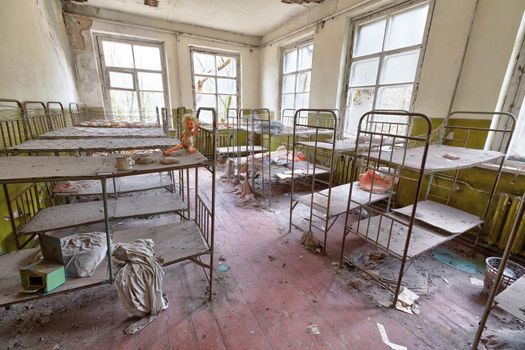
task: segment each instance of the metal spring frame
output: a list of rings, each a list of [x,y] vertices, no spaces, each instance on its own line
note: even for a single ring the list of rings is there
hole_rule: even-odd
[[[77,103],[73,102],[69,104],[68,108],[72,125],[77,126],[80,122],[88,119],[88,113],[85,104]]]
[[[6,149],[17,145],[29,139],[28,131],[24,117],[24,111],[22,103],[14,99],[0,99],[0,104],[10,110],[14,111],[15,117],[7,116],[10,118],[2,119],[0,121],[0,135],[1,143],[0,147],[5,150]]]
[[[55,130],[67,127],[67,125],[64,108],[61,102],[53,101],[48,101],[46,104],[46,108],[48,115],[49,122],[51,125],[52,130]],[[53,108],[54,106],[58,106],[58,108]]]
[[[418,200],[421,192],[427,155],[431,136],[432,126],[430,118],[423,114],[398,111],[372,110],[361,117],[358,125],[357,140],[363,135],[368,136],[369,140],[368,150],[363,154],[359,153],[359,142],[356,142],[355,154],[356,158],[353,163],[351,174],[351,181],[357,180],[360,172],[359,167],[388,175],[394,178],[406,180],[415,184],[416,190],[413,199],[413,205],[408,224],[388,214],[394,191],[390,193],[386,212],[374,208],[369,205],[352,200],[353,187],[351,185],[347,205],[339,265],[343,266],[345,242],[347,235],[353,230],[349,224],[349,214],[353,203],[359,211],[359,218],[365,209],[381,216],[375,241],[368,238],[370,225],[367,226],[366,239],[390,254],[394,253],[389,248],[394,222],[408,227],[402,256],[392,254],[401,259],[399,274],[394,294],[394,306],[397,301],[408,255],[408,251],[414,226]],[[423,143],[423,153],[415,179],[403,175],[404,165],[409,142]],[[383,122],[374,118],[376,114],[397,117],[408,120],[408,124],[412,125],[415,118],[420,119],[425,123],[426,128],[422,136],[410,136],[407,129],[404,134],[397,134],[399,127],[407,123]],[[396,148],[396,144],[403,148],[403,160],[400,167],[388,166],[388,170],[379,169],[381,163],[392,164],[392,159],[394,152],[390,152],[390,159],[381,159],[381,153],[379,153],[378,160],[371,158],[371,154],[374,149],[381,151],[383,147]],[[386,246],[379,245],[380,230],[383,217],[392,220],[388,234],[388,242]],[[379,145],[374,145],[374,140],[378,136],[380,140]],[[371,203],[372,192],[369,193],[368,203]],[[359,232],[359,221],[355,232]],[[371,185],[373,188],[374,182],[373,176]],[[359,159],[363,160],[358,166]],[[380,282],[376,277],[370,275]],[[399,182],[397,188],[399,189]]]
[[[43,102],[39,101],[24,101],[23,104],[24,116],[26,124],[30,138],[35,138],[49,131],[52,131],[52,125],[48,117],[48,111],[46,106]],[[27,108],[33,105],[41,107],[42,111],[35,116],[31,116],[30,110],[39,110],[40,108]]]
[[[297,127],[306,127],[311,129],[315,129],[314,139],[313,156],[312,162],[313,166],[311,177],[311,184],[309,222],[308,232],[312,233],[312,226],[324,233],[323,248],[323,254],[326,254],[326,250],[327,236],[328,232],[338,218],[330,216],[330,208],[332,189],[334,178],[334,170],[333,172],[336,139],[336,135],[338,124],[338,119],[334,110],[326,109],[300,109],[295,112],[292,137],[291,184],[289,218],[289,231],[291,231],[293,223],[293,211],[298,203],[294,198],[295,190],[295,158],[296,148],[299,144],[297,138],[296,131]],[[317,179],[316,176],[319,134],[320,130],[327,130],[332,132],[332,137],[331,141],[324,140],[323,143],[331,143],[332,148],[329,156],[328,181]],[[314,214],[314,204],[321,206],[313,202],[316,194],[315,189],[317,182],[327,186],[328,191],[327,200],[327,205],[324,218]],[[313,224],[313,216],[324,221],[324,225],[321,229]],[[302,113],[306,113],[306,117],[301,116]],[[319,191],[317,195],[324,196]],[[327,124],[320,121],[328,122]],[[327,116],[323,118],[320,116]]]

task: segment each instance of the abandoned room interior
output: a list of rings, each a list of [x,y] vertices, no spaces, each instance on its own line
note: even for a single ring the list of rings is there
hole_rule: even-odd
[[[1,0],[0,15],[0,349],[467,349],[525,349],[525,50],[525,0]]]

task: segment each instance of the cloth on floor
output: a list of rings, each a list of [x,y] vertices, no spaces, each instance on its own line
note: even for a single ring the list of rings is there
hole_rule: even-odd
[[[106,234],[102,232],[92,232],[88,233],[78,233],[63,239],[61,245],[62,251],[62,255],[64,259],[67,276],[76,277],[88,277],[92,275],[97,267],[103,260],[107,251]]]
[[[436,259],[447,265],[459,270],[472,274],[485,274],[485,261],[481,258],[473,259],[462,255],[445,247],[437,247],[432,252],[432,256]]]
[[[117,270],[115,277],[115,284],[119,298],[130,314],[142,318],[124,330],[124,334],[133,334],[141,330],[154,320],[156,316],[168,307],[168,303],[162,294],[162,284],[164,271],[161,265],[154,257],[153,240],[149,239],[140,239],[130,243],[121,243],[115,244],[113,254]]]

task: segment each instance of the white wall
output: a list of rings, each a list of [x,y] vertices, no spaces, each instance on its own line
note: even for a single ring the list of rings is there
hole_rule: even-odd
[[[259,50],[242,44],[229,44],[210,39],[205,39],[184,34],[180,34],[169,30],[131,26],[105,20],[70,14],[66,14],[67,26],[73,41],[75,60],[79,83],[79,93],[81,101],[90,107],[98,108],[103,107],[103,100],[94,40],[94,33],[102,33],[158,41],[164,44],[171,107],[184,106],[188,108],[193,108],[193,100],[190,58],[190,46],[196,46],[237,53],[241,56],[241,102],[243,107],[258,107],[260,100],[259,82],[260,64]]]
[[[424,58],[414,110],[435,117],[445,117],[453,101],[453,109],[494,110],[499,96],[519,25],[525,6],[525,1],[521,0],[496,1],[492,0],[480,0],[474,22],[471,35],[469,30],[476,7],[477,0],[436,0],[435,6]],[[310,108],[338,108],[341,85],[350,33],[351,18],[377,7],[379,3],[353,2],[349,0],[340,2],[326,0],[325,6],[299,17],[284,26],[291,32],[298,31],[292,35],[282,38],[287,33],[282,27],[272,33],[266,34],[262,41],[269,43],[262,47],[261,88],[261,103],[272,110],[279,110],[279,85],[280,49],[291,42],[298,41],[309,31],[313,31],[314,43],[313,69],[311,85]],[[296,29],[308,25],[321,18],[330,14],[330,9],[336,16],[329,17],[322,26],[316,25],[304,31]],[[469,36],[470,41],[463,66],[462,61]],[[343,4],[352,9],[340,15],[336,14],[344,11]]]
[[[59,0],[2,0],[0,11],[0,97],[23,100],[59,101],[65,104],[78,101],[70,50]]]

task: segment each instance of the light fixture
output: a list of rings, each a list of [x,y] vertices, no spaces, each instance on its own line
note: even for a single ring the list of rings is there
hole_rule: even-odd
[[[154,7],[158,7],[159,5],[159,0],[144,0],[144,4],[148,6]]]
[[[288,4],[302,4],[317,3],[317,4],[322,2],[325,0],[281,0],[281,2]]]

